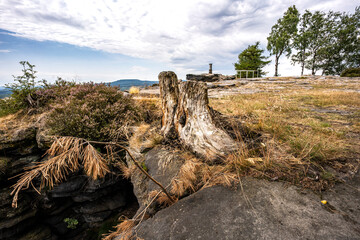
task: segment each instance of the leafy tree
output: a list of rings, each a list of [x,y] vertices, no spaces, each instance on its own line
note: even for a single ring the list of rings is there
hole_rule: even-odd
[[[266,73],[261,70],[261,68],[262,68],[271,62],[272,61],[267,61],[265,60],[269,58],[262,55],[264,51],[265,50],[260,49],[259,46],[260,42],[256,42],[254,45],[250,45],[243,51],[238,55],[238,62],[234,64],[235,68],[235,70],[260,70],[257,74],[258,78],[259,77]]]
[[[323,47],[328,45],[331,40],[331,33],[330,29],[332,28],[334,16],[331,16],[333,13],[329,13],[329,17],[332,19],[327,19],[326,14],[320,11],[315,12],[310,14],[308,23],[307,38],[309,42],[308,49],[309,58],[305,62],[305,67],[311,70],[311,75],[315,75],[316,71],[320,69],[321,67],[319,63],[321,50]]]
[[[309,27],[309,18],[311,17],[312,13],[307,10],[306,11],[303,15],[302,15],[300,20],[299,27],[300,27],[298,31],[294,36],[292,46],[297,52],[298,53],[291,55],[291,60],[293,64],[298,63],[301,65],[301,75],[303,75],[304,74],[305,62],[309,55],[308,50],[310,41],[309,40],[309,34],[310,36]]]
[[[328,39],[327,43],[322,46],[319,51],[318,63],[318,67],[323,69],[323,74],[335,74],[339,75],[344,69],[356,67],[360,66],[360,44],[359,40],[360,30],[360,7],[357,7],[354,14],[339,13],[339,12],[334,13],[330,12],[327,17],[326,28]]]
[[[278,71],[279,59],[283,53],[287,53],[288,57],[291,53],[291,46],[290,41],[294,35],[297,31],[297,25],[299,21],[299,13],[294,4],[291,8],[290,6],[282,18],[278,19],[277,23],[273,26],[270,33],[268,39],[267,37],[268,43],[267,48],[271,55],[275,55],[275,76],[278,76]]]

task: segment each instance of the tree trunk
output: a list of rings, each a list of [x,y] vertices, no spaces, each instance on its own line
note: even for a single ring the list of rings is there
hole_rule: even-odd
[[[303,76],[304,72],[305,61],[302,61],[301,68],[301,76]]]
[[[317,58],[316,54],[316,52],[313,57],[312,64],[312,75],[315,75],[316,71],[315,72],[315,68],[316,56]]]
[[[278,65],[279,57],[277,56],[275,56],[275,75],[273,75],[277,77],[278,75]]]
[[[163,72],[159,74],[160,95],[162,100],[163,122],[163,133],[165,138],[176,136],[184,145],[191,149],[194,153],[212,161],[220,159],[230,152],[236,150],[238,144],[222,129],[216,127],[208,104],[207,83],[188,81],[178,84],[176,74],[172,72]],[[168,134],[168,129],[174,129],[174,134]]]

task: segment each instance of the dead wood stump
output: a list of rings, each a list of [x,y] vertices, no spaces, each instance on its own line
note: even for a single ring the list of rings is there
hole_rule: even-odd
[[[222,129],[216,127],[213,120],[209,106],[206,83],[189,81],[178,83],[175,72],[161,72],[159,75],[160,95],[162,103],[163,118],[162,119],[162,133],[166,139],[172,140],[177,138],[186,146],[191,149],[194,153],[212,161],[219,159],[237,148],[238,144]]]
[[[174,118],[176,111],[178,103],[179,90],[178,85],[178,81],[177,77],[175,73],[170,71],[166,72],[164,71],[159,74],[158,79],[159,77],[160,94],[162,102],[162,126],[161,131],[165,138],[166,139],[172,139],[170,140],[176,139],[177,135],[176,134],[174,122]]]

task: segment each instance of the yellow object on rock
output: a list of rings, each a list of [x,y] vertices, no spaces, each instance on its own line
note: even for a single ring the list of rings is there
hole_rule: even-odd
[[[322,200],[321,203],[325,205],[326,203],[327,205],[327,200]]]

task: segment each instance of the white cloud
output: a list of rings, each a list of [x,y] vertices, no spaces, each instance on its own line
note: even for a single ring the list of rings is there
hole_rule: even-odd
[[[0,53],[10,53],[12,51],[5,49],[0,49]]]
[[[0,9],[0,28],[16,33],[14,35],[41,41],[49,40],[67,43],[79,46],[84,46],[112,53],[119,53],[130,56],[149,59],[155,59],[183,74],[190,72],[201,72],[208,62],[213,62],[215,70],[218,65],[228,64],[230,70],[238,54],[250,44],[260,41],[264,49],[266,45],[266,39],[271,27],[289,6],[295,4],[301,12],[306,9],[316,10],[353,11],[356,5],[355,1],[329,0],[316,1],[308,0],[295,1],[285,0],[219,0],[215,1],[201,0],[184,0],[180,1],[160,0],[124,0],[118,1],[72,0],[43,1],[39,0],[1,0]],[[284,75],[285,70],[279,72]]]

